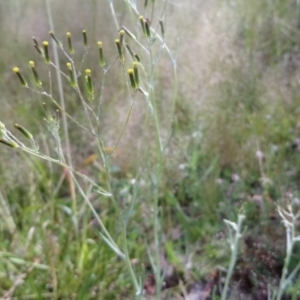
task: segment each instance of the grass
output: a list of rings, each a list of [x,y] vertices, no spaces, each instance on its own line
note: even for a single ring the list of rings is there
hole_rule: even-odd
[[[0,224],[0,295],[4,299],[188,299],[206,292],[215,299],[299,299],[298,257],[299,175],[298,69],[299,43],[297,38],[299,6],[295,0],[289,3],[277,0],[255,1],[250,5],[241,1],[215,1],[209,4],[196,1],[181,4],[147,1],[147,6],[131,1],[115,4],[110,1],[94,1],[82,7],[79,1],[33,3],[25,6],[18,0],[8,2],[2,12],[1,25],[11,23],[7,33],[0,32],[4,45],[1,49],[1,110],[2,140],[16,149],[1,145]],[[138,86],[131,82],[127,69],[132,69],[135,60],[124,45],[118,51],[115,40],[121,38],[119,28],[125,29],[124,41],[141,59],[138,69],[140,82]],[[29,86],[24,89],[11,69],[16,65]],[[43,86],[39,87],[27,62],[32,60]],[[150,19],[150,35],[142,28],[140,14]],[[43,49],[41,56],[32,46],[33,34]],[[99,64],[99,39],[102,43],[105,66]],[[49,41],[50,66],[42,44],[43,40]],[[47,34],[50,29],[62,43],[63,49]],[[31,132],[33,139],[21,128],[21,132],[12,126],[19,123]],[[82,29],[87,31],[88,47],[84,43]],[[165,28],[165,37],[159,25],[160,18]],[[65,32],[71,32],[69,42]],[[128,30],[137,38],[129,37]]]

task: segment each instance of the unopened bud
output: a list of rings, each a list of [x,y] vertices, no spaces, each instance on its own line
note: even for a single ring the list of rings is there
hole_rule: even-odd
[[[135,53],[133,51],[130,46],[126,43],[125,44],[125,45],[132,58],[134,58]]]
[[[141,62],[141,60],[138,54],[135,54],[134,56],[136,60],[136,61]]]
[[[6,130],[5,126],[1,121],[0,124],[0,139],[4,138],[6,135]]]
[[[86,30],[84,30],[82,31],[83,37],[84,46],[87,48],[88,47],[88,43]]]
[[[42,42],[44,49],[44,55],[46,64],[49,64],[50,63],[49,50],[48,48],[49,44],[47,41],[43,41],[43,44]]]
[[[146,36],[146,31],[144,18],[145,17],[141,16],[139,18],[142,29],[144,36]]]
[[[53,31],[49,31],[49,34],[53,40],[54,40],[58,47],[62,48],[62,43],[58,40]]]
[[[74,50],[71,37],[71,33],[69,32],[66,33],[66,34],[68,42],[68,47],[70,54],[73,54],[74,52]]]
[[[97,43],[99,50],[99,63],[101,67],[104,67],[105,66],[105,62],[103,52],[102,43],[103,42],[99,41]]]
[[[120,45],[123,46],[123,43],[125,31],[123,30],[124,29],[120,30],[119,34],[120,34],[119,38],[120,42]]]
[[[91,71],[90,69],[86,69],[85,71],[86,77],[85,75],[86,81],[88,94],[89,98],[91,101],[94,100],[94,89],[91,77]]]
[[[163,39],[165,37],[165,33],[164,24],[162,20],[159,20],[160,28],[161,28],[161,32]]]
[[[22,126],[18,124],[15,124],[15,128],[19,130],[27,139],[33,140],[33,135],[26,129]]]
[[[28,84],[27,83],[21,74],[19,69],[18,67],[14,67],[13,70],[14,74],[15,72],[18,77],[21,83],[22,87],[28,87]]]
[[[0,143],[1,143],[12,148],[17,148],[19,147],[17,143],[16,142],[11,140],[9,141],[2,139],[0,139]]]
[[[122,26],[122,28],[125,32],[131,39],[136,40],[136,39],[135,35],[128,30],[125,26]]]
[[[34,44],[35,49],[36,49],[39,54],[43,55],[43,51],[35,37],[32,37]]]
[[[119,39],[116,39],[115,42],[117,46],[119,57],[120,61],[123,62],[124,62],[124,57],[122,47]]]
[[[69,61],[67,64],[66,62],[66,65],[69,71],[69,76],[70,82],[72,87],[75,88],[77,87],[77,84],[75,78],[74,71],[72,67],[72,65]]]
[[[137,86],[136,85],[134,74],[134,70],[132,69],[128,69],[128,73],[130,80],[131,86],[133,90],[136,90]]]
[[[140,84],[139,77],[138,67],[138,63],[139,62],[135,61],[133,63],[134,76],[136,87],[137,88],[138,88]]]
[[[146,35],[147,38],[150,38],[151,36],[150,26],[147,20],[144,20],[144,23]]]
[[[38,86],[42,86],[42,83],[40,79],[39,78],[37,71],[35,67],[35,63],[32,61],[30,61],[29,64],[31,68],[34,78],[35,82]]]

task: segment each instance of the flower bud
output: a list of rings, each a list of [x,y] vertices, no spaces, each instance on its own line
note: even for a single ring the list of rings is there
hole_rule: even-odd
[[[33,135],[26,129],[22,126],[18,124],[15,124],[15,128],[19,130],[27,139],[33,140]]]
[[[0,124],[0,139],[3,139],[6,135],[6,130],[5,126],[1,121]]]
[[[140,55],[135,54],[134,56],[136,60],[136,61],[141,62],[141,60],[139,56]]]
[[[161,32],[163,39],[165,37],[165,33],[164,24],[162,20],[159,20],[160,28],[161,28]]]
[[[87,48],[88,47],[88,43],[86,30],[84,30],[82,31],[83,37],[84,47]]]
[[[85,75],[86,80],[87,88],[89,99],[90,101],[94,100],[94,89],[91,77],[91,71],[90,69],[86,69],[85,71],[86,77]]]
[[[124,62],[124,57],[122,47],[119,39],[116,39],[115,42],[117,46],[119,57],[120,61],[123,62]]]
[[[134,70],[132,69],[128,69],[128,73],[130,80],[131,86],[133,90],[136,90],[137,86],[136,85],[134,74]]]
[[[144,36],[146,36],[146,31],[144,18],[145,17],[141,16],[139,18],[142,29]]]
[[[1,143],[12,148],[17,148],[19,147],[17,143],[16,142],[11,140],[9,141],[2,139],[0,139],[0,143]]]
[[[37,71],[35,67],[35,63],[32,61],[30,61],[29,64],[31,68],[34,78],[36,85],[41,86],[42,86],[42,83],[40,79],[39,78]]]
[[[21,83],[22,87],[28,87],[28,84],[27,83],[21,74],[19,69],[18,67],[14,67],[13,70],[14,74],[15,72],[18,77]]]
[[[74,49],[72,43],[71,34],[72,33],[68,32],[66,34],[68,42],[68,47],[70,54],[73,54],[74,53]]]
[[[136,88],[138,88],[140,84],[139,79],[138,64],[138,63],[139,62],[135,61],[133,63],[134,76]]]
[[[128,30],[125,26],[122,26],[122,28],[125,32],[131,39],[136,40],[136,39],[135,35]]]
[[[150,26],[147,20],[144,20],[144,23],[146,35],[147,38],[150,38],[151,36]]]
[[[75,88],[77,87],[77,84],[75,78],[74,71],[72,67],[72,65],[69,61],[67,64],[66,62],[66,65],[69,71],[69,76],[70,82],[72,87]]]
[[[35,49],[36,49],[39,54],[43,55],[43,51],[35,37],[32,37],[34,44]]]
[[[104,67],[105,66],[105,62],[103,54],[102,42],[100,41],[97,42],[97,43],[99,50],[99,63],[101,67]]]
[[[49,50],[48,48],[49,44],[47,41],[43,41],[43,43],[42,43],[44,47],[44,55],[46,64],[49,64],[50,63]]]
[[[121,29],[119,33],[120,34],[119,38],[120,42],[120,45],[123,46],[123,43],[125,31],[122,29]]]
[[[125,43],[125,45],[132,58],[134,58],[135,53],[133,51],[129,45],[130,44]]]
[[[54,33],[55,32],[49,31],[49,34],[51,37],[56,43],[58,47],[62,48],[62,44],[56,37]]]

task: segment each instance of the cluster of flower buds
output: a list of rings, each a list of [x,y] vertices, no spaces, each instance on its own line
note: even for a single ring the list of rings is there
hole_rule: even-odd
[[[7,130],[5,126],[1,121],[0,124],[0,143],[1,143],[12,148],[17,148],[23,145],[22,143],[18,142],[18,140],[8,131]],[[33,136],[27,129],[22,126],[18,124],[15,124],[15,128],[22,133],[22,134],[25,138],[30,140],[34,146],[35,150],[37,150],[37,145],[34,140],[33,137]]]
[[[141,62],[140,56],[134,52],[128,43],[125,43],[125,34],[130,38],[137,42],[137,39],[133,33],[128,30],[124,25],[119,32],[119,38],[115,39],[115,43],[117,47],[118,55],[120,62],[124,65],[125,60],[124,50],[125,46],[133,60],[132,68],[128,69],[130,84],[133,90],[139,89],[140,85],[140,81],[138,67]],[[40,46],[36,38],[33,37],[34,46],[40,55],[43,57],[46,64],[50,65],[51,61],[49,53],[49,45],[48,41],[43,41]],[[78,88],[77,76],[72,59],[68,56],[71,60],[66,64],[69,74],[69,82],[74,89]],[[139,19],[143,35],[151,41],[152,34],[149,20],[143,16],[139,16]],[[94,100],[94,89],[91,77],[91,70],[87,68],[85,76],[87,89],[89,100]],[[42,82],[39,77],[34,61],[30,61],[29,63],[36,85],[41,88],[42,86]],[[103,45],[101,41],[98,41],[97,44],[99,52],[99,64],[103,69],[106,64],[103,52]],[[73,45],[71,32],[66,33],[69,54],[73,55],[75,52]],[[28,84],[22,75],[19,68],[15,67],[13,69],[20,81],[22,86],[27,88]],[[63,44],[51,30],[49,34],[52,39],[56,44],[56,45],[64,51]],[[82,31],[83,40],[83,44],[86,49],[89,48],[86,29]],[[165,34],[164,25],[161,19],[159,23],[163,39]],[[145,1],[145,6],[147,6],[147,1]],[[152,0],[153,4],[154,0]]]
[[[1,121],[0,124],[0,143],[1,143],[12,148],[17,148],[18,146],[18,144],[8,136],[7,131],[5,126]]]

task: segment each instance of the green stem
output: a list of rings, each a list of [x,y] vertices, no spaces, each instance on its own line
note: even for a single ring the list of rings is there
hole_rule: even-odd
[[[238,222],[236,225],[234,240],[230,242],[231,251],[231,255],[230,264],[227,272],[226,279],[223,291],[222,290],[222,295],[221,300],[226,300],[227,298],[228,289],[230,280],[232,276],[233,272],[236,262],[238,254],[239,242],[242,235],[241,232],[242,224],[245,217],[244,215],[239,215],[238,218]]]

